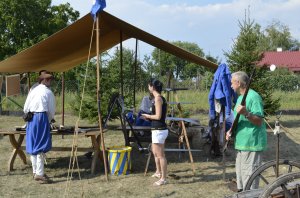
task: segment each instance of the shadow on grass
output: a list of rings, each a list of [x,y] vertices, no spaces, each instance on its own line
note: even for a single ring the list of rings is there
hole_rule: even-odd
[[[291,135],[286,136],[288,135],[285,133],[280,133],[279,138],[279,158],[283,159],[287,159],[297,161],[299,161],[299,154],[300,148],[299,143],[298,143],[293,140],[297,140],[296,137],[292,137]],[[277,140],[277,136],[272,133],[268,132],[268,146],[267,150],[263,153],[263,161],[268,161],[275,160],[276,158]]]
[[[70,177],[72,173],[72,180],[79,180],[79,173],[82,180],[83,179],[87,179],[96,177],[100,176],[97,174],[104,171],[103,165],[99,165],[99,162],[96,166],[96,172],[95,174],[91,174],[91,167],[92,159],[83,155],[79,155],[77,156],[79,168],[78,170],[77,164],[75,161],[74,165],[74,167],[72,161],[70,164],[70,157],[49,158],[48,161],[49,159],[48,165],[46,165],[46,169],[51,169],[51,172],[55,172],[54,178],[64,178],[66,179],[59,182],[63,182],[67,180],[69,174]]]
[[[192,165],[190,163],[189,152],[166,152],[166,157],[169,164],[174,162],[179,169],[168,171],[168,178],[176,183],[181,184],[189,184],[198,182],[203,181],[217,181],[223,179],[223,174],[219,174],[223,171],[222,161],[222,157],[217,157],[210,155],[206,152],[203,151],[193,156],[195,169],[195,175],[193,174]],[[132,151],[132,173],[144,173],[148,156],[143,153],[139,153],[135,147]],[[235,152],[230,149],[226,154],[226,168],[232,168],[235,158]],[[221,165],[219,166],[212,166],[204,168],[199,168],[199,162],[215,162]],[[148,169],[148,176],[151,171],[152,174],[155,170],[155,164],[153,155],[152,154]],[[235,178],[235,173],[227,173],[225,178]],[[175,148],[179,145],[175,144],[167,144],[166,147],[171,148]],[[208,170],[213,174],[207,175],[202,174]],[[233,146],[230,144],[230,148]]]
[[[300,123],[299,120],[285,120],[281,122],[282,126],[285,126],[283,127],[288,126],[290,128],[299,128],[300,127]]]
[[[188,152],[181,153],[179,152],[166,152],[166,156],[168,163],[175,163],[178,169],[168,171],[169,179],[173,180],[175,183],[188,184],[203,181],[218,181],[223,179],[222,170],[223,170],[222,161],[222,157],[217,157],[211,156],[204,152],[201,152],[193,156],[197,173],[193,175]],[[52,175],[48,175],[55,180],[55,183],[63,182],[67,181],[70,158],[68,157],[52,157],[47,159],[49,163],[44,167],[46,168],[45,172],[48,172]],[[296,161],[298,160],[300,145],[284,133],[280,133],[280,158],[282,158]],[[84,153],[79,153],[78,158],[79,168],[81,179],[89,179],[97,177],[104,174],[104,166],[102,161],[96,165],[96,174],[92,175],[91,172],[91,167],[92,159],[85,156]],[[134,142],[132,145],[131,157],[132,165],[131,174],[139,174],[144,173],[148,156],[146,152],[139,152]],[[276,151],[276,136],[269,132],[268,135],[268,149],[263,154],[263,161],[266,162],[275,159]],[[235,151],[232,146],[231,144],[225,157],[226,161],[226,167],[231,169],[234,168],[235,160]],[[31,166],[27,166],[19,171],[13,171],[11,175],[23,175],[31,173]],[[153,155],[152,154],[148,169],[148,175],[155,171],[155,164]],[[79,176],[76,163],[72,175],[72,180],[79,180]],[[218,165],[214,165],[200,168],[199,163],[203,163],[205,162],[212,162],[220,164]],[[231,173],[226,173],[226,178],[230,179],[235,177],[235,173],[229,172]],[[176,148],[178,144],[168,144],[167,148]],[[203,174],[208,172],[210,174]]]
[[[286,119],[282,120],[280,120],[280,123],[283,127],[288,128],[286,127],[291,128],[298,128],[300,127],[300,123],[299,120],[291,119],[292,120]],[[275,124],[275,120],[268,120],[268,122],[273,128]],[[283,128],[282,130],[284,130]]]

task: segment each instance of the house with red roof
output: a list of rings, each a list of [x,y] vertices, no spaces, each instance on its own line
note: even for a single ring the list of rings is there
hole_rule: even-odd
[[[300,51],[284,51],[276,50],[278,51],[274,51],[264,52],[262,60],[257,64],[260,66],[265,66],[269,67],[273,64],[277,66],[275,67],[282,68],[286,68],[290,71],[295,73],[300,74]]]

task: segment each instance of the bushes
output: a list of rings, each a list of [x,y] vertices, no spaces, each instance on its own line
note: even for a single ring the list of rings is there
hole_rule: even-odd
[[[278,90],[286,92],[289,91],[289,92],[294,91],[298,91],[300,87],[300,76],[298,75],[296,75],[284,68],[278,68],[273,72],[269,72],[266,80],[269,80],[273,90]]]

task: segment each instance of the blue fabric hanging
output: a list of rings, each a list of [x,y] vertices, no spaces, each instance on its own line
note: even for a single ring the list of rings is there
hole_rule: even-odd
[[[236,94],[231,87],[231,74],[229,69],[227,65],[223,63],[219,65],[217,70],[214,75],[214,79],[210,90],[209,97],[209,103],[210,107],[209,112],[210,119],[215,119],[216,114],[215,109],[215,99],[220,101],[221,105],[226,107],[225,108],[225,114],[228,118],[231,112],[232,105],[232,101],[235,102],[237,97]]]
[[[106,6],[106,1],[104,0],[95,0],[95,2],[91,10],[91,14],[95,22],[97,16],[97,12],[98,13],[103,10]]]

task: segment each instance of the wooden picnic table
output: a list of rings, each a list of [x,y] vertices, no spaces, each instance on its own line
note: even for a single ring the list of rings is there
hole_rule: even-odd
[[[24,164],[27,164],[26,156],[23,150],[25,150],[25,146],[22,146],[23,141],[26,134],[25,128],[15,128],[17,129],[13,131],[11,130],[4,130],[0,129],[0,134],[7,135],[9,136],[9,139],[13,149],[8,162],[8,166],[7,168],[8,172],[12,171],[16,157],[16,155],[20,157]],[[95,175],[96,164],[101,160],[99,159],[103,159],[102,153],[100,151],[100,133],[99,129],[95,128],[90,128],[92,129],[84,128],[86,129],[79,130],[78,137],[79,138],[86,137],[90,137],[92,145],[92,147],[88,148],[79,147],[78,146],[77,151],[82,152],[94,152],[94,153],[91,165],[91,173]],[[72,129],[59,129],[53,130],[51,131],[51,135],[74,135],[74,128],[70,128]],[[71,151],[72,149],[72,145],[68,146],[70,147],[51,147],[53,148],[49,151]]]

